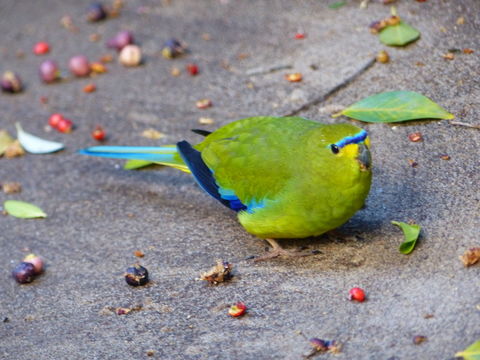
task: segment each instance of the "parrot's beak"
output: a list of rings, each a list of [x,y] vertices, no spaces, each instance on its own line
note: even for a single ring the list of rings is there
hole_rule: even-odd
[[[357,159],[360,164],[360,170],[363,171],[367,171],[370,169],[371,165],[371,157],[370,152],[368,148],[365,144],[359,144],[358,155]]]

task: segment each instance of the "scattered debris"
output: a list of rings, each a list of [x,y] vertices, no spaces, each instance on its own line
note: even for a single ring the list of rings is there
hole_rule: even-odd
[[[480,247],[475,247],[465,251],[463,255],[459,256],[460,259],[465,267],[468,267],[473,265],[480,261]]]
[[[293,73],[287,74],[285,75],[285,79],[290,82],[301,82],[303,78],[302,74],[298,72],[297,73]]]
[[[181,75],[181,70],[177,67],[172,67],[170,72],[172,76],[177,77]]]
[[[352,301],[362,302],[365,301],[365,294],[364,290],[358,287],[353,287],[349,292],[349,300]]]
[[[149,277],[148,270],[144,267],[138,264],[136,264],[126,269],[124,276],[127,283],[128,284],[132,286],[141,286],[147,284],[149,280]]]
[[[60,79],[60,71],[56,62],[52,60],[46,60],[41,63],[41,64],[39,68],[39,75],[42,81],[46,83],[51,83],[56,81]]]
[[[34,154],[43,154],[55,152],[60,150],[64,148],[64,144],[60,143],[46,140],[25,132],[19,123],[16,123],[17,133],[17,137],[19,142],[23,148],[28,152]]]
[[[35,269],[34,265],[28,262],[21,262],[20,264],[16,266],[14,270],[12,271],[12,275],[17,282],[21,284],[29,283],[33,281],[35,276]]]
[[[89,22],[97,22],[103,20],[107,17],[107,13],[104,7],[101,3],[93,3],[87,8],[86,19]]]
[[[247,308],[245,304],[242,302],[238,302],[234,305],[232,305],[228,311],[228,315],[232,316],[233,317],[238,317],[243,316],[246,312]]]
[[[198,74],[199,72],[199,70],[198,65],[194,64],[195,63],[191,63],[186,65],[186,70],[190,75],[194,76]]]
[[[229,280],[232,277],[231,272],[234,266],[227,261],[217,260],[217,264],[210,269],[209,271],[205,272],[200,276],[199,280],[207,281],[211,284],[216,285],[219,283]]]
[[[463,122],[453,121],[449,121],[450,124],[453,125],[467,127],[471,128],[480,129],[480,125],[471,124]]]
[[[21,144],[19,140],[14,140],[5,150],[3,154],[5,158],[9,159],[22,156],[25,154],[25,151]]]
[[[33,253],[29,253],[23,260],[23,262],[31,263],[34,267],[34,274],[37,275],[41,274],[43,272],[44,264],[43,259],[39,256]]]
[[[185,46],[177,40],[175,39],[168,39],[164,44],[162,48],[161,53],[163,57],[168,59],[172,59],[181,55],[186,52],[186,46]]]
[[[35,44],[32,50],[35,55],[42,55],[46,54],[50,52],[50,47],[48,43],[43,41]]]
[[[427,341],[427,337],[422,335],[418,335],[413,337],[413,343],[416,345],[418,345],[426,341]]]
[[[91,70],[89,61],[87,57],[83,55],[79,55],[72,57],[69,61],[69,69],[72,74],[78,77],[84,77],[89,75]]]
[[[6,182],[2,184],[2,189],[5,194],[9,194],[20,193],[21,191],[21,184],[17,182]]]
[[[134,44],[134,38],[132,32],[127,30],[123,30],[118,33],[112,38],[108,40],[106,44],[108,48],[112,48],[120,52],[125,46],[129,45]]]
[[[205,109],[211,107],[213,105],[212,100],[204,98],[206,99],[203,99],[196,101],[196,107],[199,109]]]
[[[454,53],[450,52],[448,52],[442,55],[442,57],[446,60],[454,60],[455,56]]]
[[[451,158],[448,154],[444,154],[439,157],[443,160],[447,160],[447,161],[451,159]]]
[[[416,132],[409,134],[408,137],[411,142],[419,142],[423,140],[422,134],[419,132]]]
[[[97,125],[93,131],[92,131],[91,135],[94,140],[100,141],[104,141],[106,137],[106,134],[104,130],[101,126]]]
[[[198,120],[199,123],[203,125],[210,125],[214,124],[214,120],[212,118],[206,117],[200,117]]]
[[[129,67],[134,67],[140,65],[142,61],[142,52],[139,46],[135,45],[127,45],[120,51],[119,58],[119,62],[123,65]]]
[[[384,64],[389,62],[390,60],[389,54],[384,50],[381,50],[376,56],[376,61]]]
[[[96,85],[92,83],[88,84],[83,87],[83,92],[87,93],[91,93],[96,91]]]
[[[11,93],[18,93],[22,91],[23,87],[22,82],[19,76],[19,75],[14,72],[10,71],[6,71],[2,76],[0,83],[1,90],[4,92]]]
[[[164,137],[166,135],[152,128],[147,128],[149,129],[144,130],[141,135],[146,138],[154,140],[157,140]]]
[[[142,258],[146,255],[140,250],[135,250],[134,252],[134,256],[141,258]]]
[[[341,351],[341,345],[334,340],[324,340],[317,338],[312,338],[308,340],[310,345],[312,348],[310,352],[304,355],[304,358],[308,359],[320,353],[328,352],[334,354],[339,354]]]

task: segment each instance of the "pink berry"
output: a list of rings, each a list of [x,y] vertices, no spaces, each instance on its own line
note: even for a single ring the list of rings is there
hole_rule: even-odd
[[[365,299],[365,293],[363,289],[356,287],[354,288],[352,288],[349,292],[349,300],[353,301],[363,302]]]
[[[51,60],[47,60],[43,62],[42,62],[39,69],[39,75],[42,81],[49,83],[53,82],[59,78],[60,77],[59,72],[58,66],[57,66],[56,62],[55,62]]]
[[[69,68],[72,73],[76,76],[81,77],[89,75],[89,74],[91,70],[89,62],[86,56],[80,55],[71,58],[69,62]]]

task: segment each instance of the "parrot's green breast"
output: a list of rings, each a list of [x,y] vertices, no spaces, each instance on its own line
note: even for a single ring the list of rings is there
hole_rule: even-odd
[[[341,154],[332,154],[330,144],[344,144],[346,139],[355,139],[356,134],[364,130],[349,124],[327,125],[297,117],[278,118],[270,117],[255,117],[234,122],[216,131],[195,147],[201,154],[203,160],[213,173],[220,191],[226,197],[237,197],[246,208],[238,213],[239,220],[248,232],[262,238],[298,238],[319,235],[344,223],[358,210],[362,207],[368,194],[371,181],[371,170],[362,170],[357,159]]]

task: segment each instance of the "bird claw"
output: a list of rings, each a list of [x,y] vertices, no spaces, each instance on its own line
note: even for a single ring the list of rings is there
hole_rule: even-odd
[[[313,253],[297,250],[292,250],[294,251],[284,249],[278,244],[276,240],[272,239],[264,239],[273,247],[270,251],[263,255],[255,258],[253,262],[258,262],[273,259],[281,256],[289,258],[290,257],[300,257],[309,256]]]

